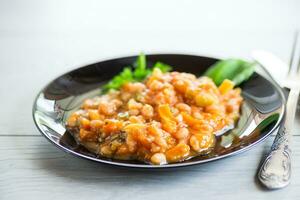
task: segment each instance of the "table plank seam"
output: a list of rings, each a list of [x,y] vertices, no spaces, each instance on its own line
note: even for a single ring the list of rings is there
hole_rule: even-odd
[[[0,134],[0,137],[41,137],[42,135],[33,134],[27,135],[29,134]]]

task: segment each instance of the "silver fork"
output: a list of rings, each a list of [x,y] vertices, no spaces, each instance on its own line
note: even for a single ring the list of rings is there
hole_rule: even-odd
[[[279,130],[276,136],[272,146],[270,152],[264,161],[258,173],[258,178],[263,185],[270,189],[275,189],[282,188],[286,186],[290,183],[291,173],[291,151],[290,149],[291,133],[295,116],[298,99],[300,91],[300,41],[298,38],[298,32],[295,38],[289,70],[288,74],[284,82],[284,86],[290,89],[289,95],[287,99],[285,120]]]

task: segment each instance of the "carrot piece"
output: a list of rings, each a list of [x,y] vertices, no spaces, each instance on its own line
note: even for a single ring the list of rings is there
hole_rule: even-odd
[[[121,130],[123,126],[123,122],[122,121],[114,120],[105,120],[103,127],[103,130],[105,133],[109,133],[116,132]]]
[[[219,87],[219,90],[221,94],[225,94],[234,88],[234,82],[230,81],[232,80],[225,79]]]
[[[168,104],[162,104],[164,105],[160,105],[158,108],[158,111],[161,118],[164,118],[167,119],[165,118],[175,121],[175,119],[172,113]]]
[[[181,143],[177,145],[166,152],[166,157],[169,163],[170,162],[176,162],[182,160],[188,156],[190,151],[190,149],[189,145],[182,143]]]
[[[183,118],[183,119],[187,125],[191,126],[192,127],[198,124],[203,124],[203,120],[197,119],[193,117],[185,112],[182,112],[181,114]]]
[[[176,120],[172,113],[168,104],[163,104],[158,107],[158,111],[160,118],[161,116],[162,121],[162,125],[163,129],[167,131],[168,132],[172,133],[176,132],[177,126]]]

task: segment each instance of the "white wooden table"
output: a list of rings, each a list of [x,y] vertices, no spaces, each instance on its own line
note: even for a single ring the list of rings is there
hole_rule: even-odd
[[[178,2],[171,0],[162,2],[157,0],[145,2],[130,1],[0,1],[0,99],[1,104],[0,127],[0,199],[152,199],[252,199],[281,199],[300,199],[300,118],[298,113],[293,134],[293,172],[291,185],[283,190],[266,191],[258,184],[255,178],[259,163],[270,147],[274,136],[251,150],[239,155],[211,163],[167,171],[139,171],[107,166],[76,158],[59,150],[42,137],[34,126],[31,115],[32,104],[36,94],[44,85],[57,76],[77,66],[95,61],[118,56],[136,54],[142,51],[146,53],[169,52],[176,52],[228,57],[238,57],[249,58],[251,50],[259,48],[271,51],[284,60],[289,60],[294,31],[300,27],[300,1],[260,1],[260,5],[253,1],[186,1]]]

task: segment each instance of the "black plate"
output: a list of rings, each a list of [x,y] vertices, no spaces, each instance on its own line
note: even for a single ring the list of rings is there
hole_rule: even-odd
[[[214,150],[211,154],[204,156],[200,156],[178,163],[156,166],[143,163],[136,161],[124,161],[109,159],[102,157],[98,157],[76,143],[72,137],[65,129],[65,121],[71,112],[77,109],[85,98],[98,95],[100,86],[109,80],[126,66],[131,65],[135,60],[137,56],[132,56],[104,61],[79,68],[65,74],[57,78],[44,88],[38,95],[34,103],[33,110],[33,116],[35,124],[41,133],[54,144],[63,150],[76,156],[102,163],[120,166],[143,168],[162,168],[186,166],[203,163],[234,155],[249,149],[267,138],[278,126],[284,114],[284,96],[282,90],[277,86],[260,75],[256,73],[247,81],[240,86],[243,90],[242,94],[245,100],[242,107],[242,114],[240,119],[236,128],[228,132],[223,136],[218,137],[216,146]],[[150,66],[158,60],[173,66],[175,71],[188,72],[199,76],[210,66],[215,63],[218,59],[198,56],[173,54],[158,54],[146,56]],[[237,139],[240,135],[244,135],[241,139]]]

